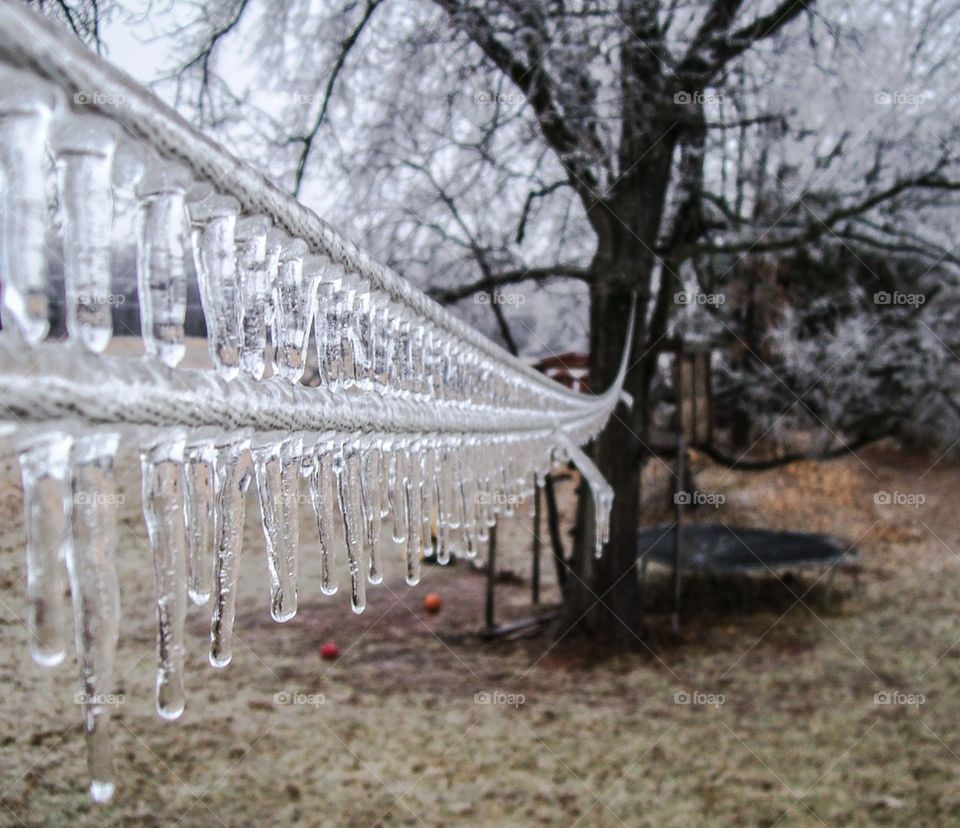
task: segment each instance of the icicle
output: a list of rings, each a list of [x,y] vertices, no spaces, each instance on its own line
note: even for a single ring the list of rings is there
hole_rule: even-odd
[[[235,232],[237,277],[241,285],[243,342],[241,353],[241,365],[244,371],[255,379],[261,379],[264,373],[267,335],[266,312],[273,286],[267,252],[267,234],[271,227],[271,220],[263,215],[245,217],[238,221]]]
[[[372,445],[362,450],[361,483],[362,506],[369,565],[368,579],[371,584],[380,584],[383,578],[380,566],[381,515],[380,504],[381,455],[379,447]]]
[[[57,158],[59,194],[63,224],[63,249],[67,326],[68,334],[92,352],[103,352],[112,337],[110,247],[113,218],[112,179],[112,160],[116,142],[112,121],[97,116],[82,115],[61,119],[55,132],[54,142]]]
[[[433,479],[430,483],[433,487],[436,506],[437,524],[436,558],[438,563],[445,565],[450,562],[451,554],[451,546],[449,536],[449,508],[447,499],[451,492],[445,484],[445,474],[444,451],[442,442],[436,442],[433,447]]]
[[[316,458],[311,476],[309,480],[312,504],[316,517],[320,548],[321,574],[321,591],[326,595],[334,595],[338,590],[338,582],[336,572],[336,549],[334,531],[334,496],[330,488],[335,478],[333,467],[333,446],[327,439],[320,439],[316,449]]]
[[[353,358],[353,369],[352,384],[361,389],[369,390],[372,386],[371,376],[374,345],[371,324],[371,296],[368,285],[358,281],[357,289],[352,295],[351,312],[346,333],[350,341]]]
[[[193,241],[194,255],[206,325],[209,350],[218,374],[230,381],[238,375],[243,338],[241,326],[241,290],[235,267],[235,227],[239,206],[235,199],[215,195],[207,200],[189,204],[190,217],[193,224]]]
[[[64,566],[71,538],[69,530],[70,500],[67,476],[72,437],[60,431],[53,430],[43,432],[24,441],[19,446],[24,495],[24,505],[27,541],[26,549],[27,565],[28,623],[32,659],[41,666],[55,666],[63,661],[66,649],[64,615]]]
[[[4,182],[0,194],[0,271],[3,277],[2,296],[5,328],[15,324],[26,341],[32,344],[41,341],[48,333],[47,264],[45,252],[47,212],[44,182],[44,154],[52,111],[56,103],[55,88],[29,74],[0,66],[0,178]]]
[[[389,353],[383,354],[386,360],[384,385],[393,389],[399,389],[402,345],[400,339],[402,316],[402,311],[396,303],[388,302],[383,317],[384,333],[390,344]]]
[[[355,306],[358,293],[358,284],[356,279],[349,275],[344,275],[334,296],[337,312],[336,316],[337,326],[331,333],[340,338],[341,363],[340,368],[340,384],[344,389],[356,386],[358,356],[358,337],[356,329],[357,312]]]
[[[463,449],[463,444],[461,436],[448,440],[444,454],[445,470],[445,484],[447,488],[447,504],[450,511],[448,520],[451,529],[459,529],[464,525],[465,514],[461,484],[463,473],[461,456]]]
[[[67,546],[67,562],[75,620],[78,661],[82,688],[77,700],[82,704],[91,797],[96,802],[108,802],[114,791],[113,753],[109,737],[108,721],[113,701],[113,667],[119,628],[119,594],[114,562],[116,542],[116,513],[120,498],[115,494],[113,464],[119,438],[116,433],[88,433],[75,438],[72,451],[72,506],[71,527],[73,543]]]
[[[493,508],[494,491],[491,482],[491,465],[488,458],[477,480],[478,486],[477,502],[479,517],[479,523],[477,537],[478,542],[486,542],[489,538],[488,530],[496,524],[496,518]]]
[[[362,506],[360,490],[360,454],[352,438],[344,442],[334,457],[334,472],[337,478],[338,501],[343,522],[351,584],[351,605],[354,613],[361,613],[366,607],[366,563],[365,556]]]
[[[340,269],[328,263],[318,289],[318,295],[314,326],[315,340],[321,384],[327,387],[332,387],[339,382],[340,374],[341,344],[339,336],[334,336],[337,326],[337,313],[334,301]]]
[[[434,554],[433,543],[432,498],[431,499],[433,472],[433,453],[430,449],[430,444],[428,440],[423,440],[421,444],[419,453],[419,477],[420,511],[421,523],[420,527],[421,539],[421,547],[423,555],[429,557]]]
[[[418,584],[420,579],[420,560],[422,553],[422,530],[417,531],[422,527],[421,509],[422,505],[421,482],[421,453],[417,444],[411,444],[408,453],[408,460],[404,485],[404,511],[408,528],[406,546],[406,582],[412,586]]]
[[[391,495],[390,478],[390,465],[392,457],[392,441],[388,435],[379,435],[380,461],[379,469],[380,475],[379,485],[380,505],[380,513],[381,521],[389,518],[391,513],[390,500]]]
[[[406,542],[408,532],[408,528],[403,507],[403,499],[406,458],[403,445],[394,441],[390,455],[387,483],[389,496],[390,510],[392,514],[392,537],[395,543],[402,544]]]
[[[594,499],[595,523],[595,557],[601,557],[604,545],[609,541],[609,525],[614,496],[614,492],[592,460],[574,443],[562,433],[557,433],[558,452],[567,456],[577,467],[590,488]]]
[[[157,642],[158,664],[156,683],[156,708],[161,717],[170,720],[179,718],[185,706],[183,683],[184,661],[184,628],[187,598],[186,554],[183,488],[183,462],[185,438],[182,432],[169,432],[160,436],[155,442],[140,451],[143,512],[154,562],[158,628]]]
[[[463,517],[463,527],[466,546],[466,554],[469,559],[477,556],[476,524],[477,520],[476,514],[477,496],[475,485],[475,479],[472,474],[474,451],[474,441],[472,440],[463,444],[459,457],[458,475]]]
[[[273,330],[275,372],[291,382],[299,382],[305,369],[308,339],[316,305],[316,286],[319,279],[318,265],[314,256],[305,260],[308,248],[302,240],[295,239],[281,251],[275,294],[276,303]]]
[[[291,238],[284,230],[278,227],[273,227],[267,233],[265,245],[265,258],[267,274],[267,281],[269,288],[264,305],[264,320],[268,333],[272,331],[275,320],[276,283],[279,270],[280,257],[284,248],[290,244]]]
[[[359,384],[363,385],[369,374],[369,345],[364,339],[362,330],[363,322],[362,317],[369,312],[368,288],[357,278],[345,272],[343,267],[325,260],[322,267],[322,278],[319,289],[319,311],[316,329],[318,360],[321,366],[320,371],[324,384],[334,388],[348,388]]]
[[[419,394],[427,390],[424,371],[424,328],[418,323],[410,326],[409,362],[409,378],[410,384],[409,389],[412,393]]]
[[[183,173],[157,162],[146,173],[137,186],[140,207],[137,237],[138,254],[137,261],[138,294],[142,334],[146,354],[157,357],[170,368],[179,364],[185,353],[184,325],[187,303],[187,278],[184,261],[187,244]]]
[[[184,505],[187,545],[188,594],[194,604],[201,605],[208,601],[213,590],[214,557],[215,449],[213,437],[204,437],[186,444],[184,455],[184,474],[185,492]]]
[[[245,494],[251,478],[250,441],[249,436],[233,434],[216,445],[215,481],[216,497],[214,512],[215,562],[215,583],[216,593],[211,626],[211,644],[209,660],[214,667],[222,668],[228,666],[232,658],[232,636],[235,613],[237,585],[245,514]]]
[[[297,552],[299,541],[299,478],[303,442],[301,434],[285,439],[276,434],[269,434],[257,440],[251,448],[254,469],[256,476],[271,584],[270,614],[276,622],[284,622],[293,618],[297,611]]]
[[[371,329],[373,340],[372,346],[371,375],[373,387],[383,388],[388,385],[390,367],[393,349],[393,339],[390,333],[389,322],[390,316],[389,301],[384,297],[375,297],[372,302],[371,309],[372,324]]]

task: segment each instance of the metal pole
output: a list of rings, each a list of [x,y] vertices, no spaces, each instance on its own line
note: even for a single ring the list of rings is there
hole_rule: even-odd
[[[537,608],[540,603],[540,591],[541,541],[540,533],[541,529],[542,498],[541,485],[537,482],[534,493],[533,536],[533,553],[531,583],[532,605]]]
[[[675,505],[675,524],[673,551],[673,605],[672,628],[675,633],[679,631],[679,617],[681,582],[681,561],[682,539],[683,503],[684,497],[674,497]],[[685,443],[682,428],[677,431],[677,453],[676,472],[677,478],[676,491],[678,495],[684,493],[685,461]]]
[[[495,582],[496,560],[496,541],[497,529],[496,524],[489,530],[487,573],[485,610],[485,621],[487,630],[492,631],[496,629],[495,618]]]
[[[684,432],[685,428],[683,366],[684,356],[682,340],[676,351],[674,364],[675,376],[676,475],[676,480],[674,501],[675,515],[675,523],[673,539],[673,571],[672,575],[673,601],[673,610],[671,624],[674,633],[679,632],[679,616],[681,581],[680,567],[681,563],[683,504],[685,497],[685,447]]]

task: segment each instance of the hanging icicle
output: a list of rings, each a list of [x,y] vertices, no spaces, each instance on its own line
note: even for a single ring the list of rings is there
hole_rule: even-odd
[[[245,517],[245,496],[251,478],[250,437],[244,434],[233,434],[217,442],[215,450],[214,551],[215,555],[214,602],[211,626],[211,639],[209,659],[212,666],[219,668],[228,667],[232,658],[232,641],[243,529]]]
[[[157,358],[167,366],[174,367],[182,360],[185,353],[184,323],[187,305],[187,282],[184,260],[186,249],[186,217],[184,205],[185,184],[174,169],[154,162],[139,181],[137,188],[140,207],[137,236],[138,253],[137,264],[138,294],[142,335],[146,353]]]
[[[234,198],[216,195],[189,205],[190,218],[193,225],[193,249],[206,325],[210,353],[217,371],[228,381],[238,376],[243,339],[241,325],[242,289],[237,278],[235,256],[235,228],[239,206]]]
[[[183,432],[173,431],[159,436],[141,452],[141,472],[143,512],[154,562],[158,629],[157,638],[158,664],[156,684],[156,705],[158,713],[165,719],[176,719],[182,714],[185,704],[183,684],[184,658],[184,630],[187,596],[186,534],[184,521],[183,468],[185,438]]]
[[[93,352],[103,352],[112,337],[110,245],[113,219],[112,162],[115,145],[115,125],[106,118],[85,115],[61,119],[55,130],[53,143],[57,159],[59,194],[63,224],[63,253],[68,334]]]
[[[65,562],[71,553],[68,548],[72,542],[69,526],[71,499],[69,487],[69,464],[72,436],[54,427],[26,437],[20,444],[20,462],[23,481],[27,544],[26,548],[27,568],[28,625],[31,653],[35,662],[42,666],[54,666],[62,662],[66,653],[64,596]]]
[[[113,466],[119,438],[117,433],[93,432],[76,435],[72,449],[71,543],[66,546],[77,646],[77,658],[80,670],[80,690],[76,698],[82,709],[92,799],[97,802],[109,802],[115,787],[113,754],[109,734],[109,718],[116,699],[113,683],[113,667],[119,632],[120,610],[118,585],[114,562],[117,534],[117,508],[122,501],[115,492]]]
[[[0,272],[3,276],[3,320],[6,325],[15,324],[26,341],[36,343],[43,339],[49,330],[47,287],[47,265],[45,253],[47,205],[44,184],[44,162],[45,144],[56,100],[56,90],[49,84],[29,74],[0,66],[0,177],[4,181],[0,196]]]
[[[300,435],[287,438],[280,434],[268,433],[254,442],[251,451],[256,478],[271,584],[270,612],[275,621],[284,622],[293,618],[297,611],[297,553],[299,542],[299,480],[303,441]]]

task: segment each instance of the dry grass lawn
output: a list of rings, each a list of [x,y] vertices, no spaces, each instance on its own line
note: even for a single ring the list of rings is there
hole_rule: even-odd
[[[634,654],[610,656],[541,635],[487,643],[476,635],[482,624],[483,576],[471,566],[427,567],[421,587],[407,589],[395,565],[361,617],[352,615],[343,596],[323,599],[311,545],[302,550],[301,614],[283,627],[268,619],[266,571],[255,498],[250,496],[233,665],[217,672],[206,664],[209,608],[190,608],[187,710],[180,722],[163,722],[152,710],[154,644],[151,564],[140,519],[135,458],[126,455],[119,464],[124,503],[118,555],[124,617],[117,670],[125,702],[114,717],[119,786],[113,805],[100,809],[89,802],[72,660],[51,674],[32,666],[23,625],[25,584],[19,488],[9,467],[0,498],[4,527],[0,549],[0,824],[14,826],[461,826],[936,826],[960,824],[960,616],[960,475],[956,466],[882,447],[826,464],[804,464],[764,474],[731,473],[700,462],[698,487],[728,497],[713,516],[732,524],[828,531],[856,542],[865,562],[859,590],[842,574],[828,602],[815,573],[688,584],[681,635],[669,634],[665,579],[652,572],[650,632]],[[528,613],[529,519],[519,517],[502,523],[500,551],[507,574],[498,590],[500,619],[519,618]],[[652,524],[666,518],[663,469],[649,471],[644,517]],[[881,490],[925,494],[927,503],[918,508],[875,505],[873,493]],[[920,706],[876,704],[875,693],[923,694]],[[679,691],[723,698],[716,706],[674,703]],[[345,651],[336,663],[319,659],[317,645],[333,638]],[[422,597],[432,590],[444,597],[444,609],[434,617],[422,612]],[[323,695],[323,704],[277,704],[280,693]],[[510,695],[523,704],[477,704],[478,691]],[[547,560],[545,598],[558,595]]]

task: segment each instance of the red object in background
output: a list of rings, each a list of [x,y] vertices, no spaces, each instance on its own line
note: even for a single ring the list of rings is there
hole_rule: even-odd
[[[333,660],[339,657],[341,652],[339,646],[333,642],[327,642],[322,644],[319,650],[321,657],[325,660]]]
[[[431,593],[425,596],[423,603],[425,609],[428,613],[435,614],[439,612],[442,606],[442,598],[437,594]]]
[[[581,393],[589,393],[589,355],[581,353],[570,352],[561,354],[556,354],[546,357],[535,363],[533,367],[558,382]]]

